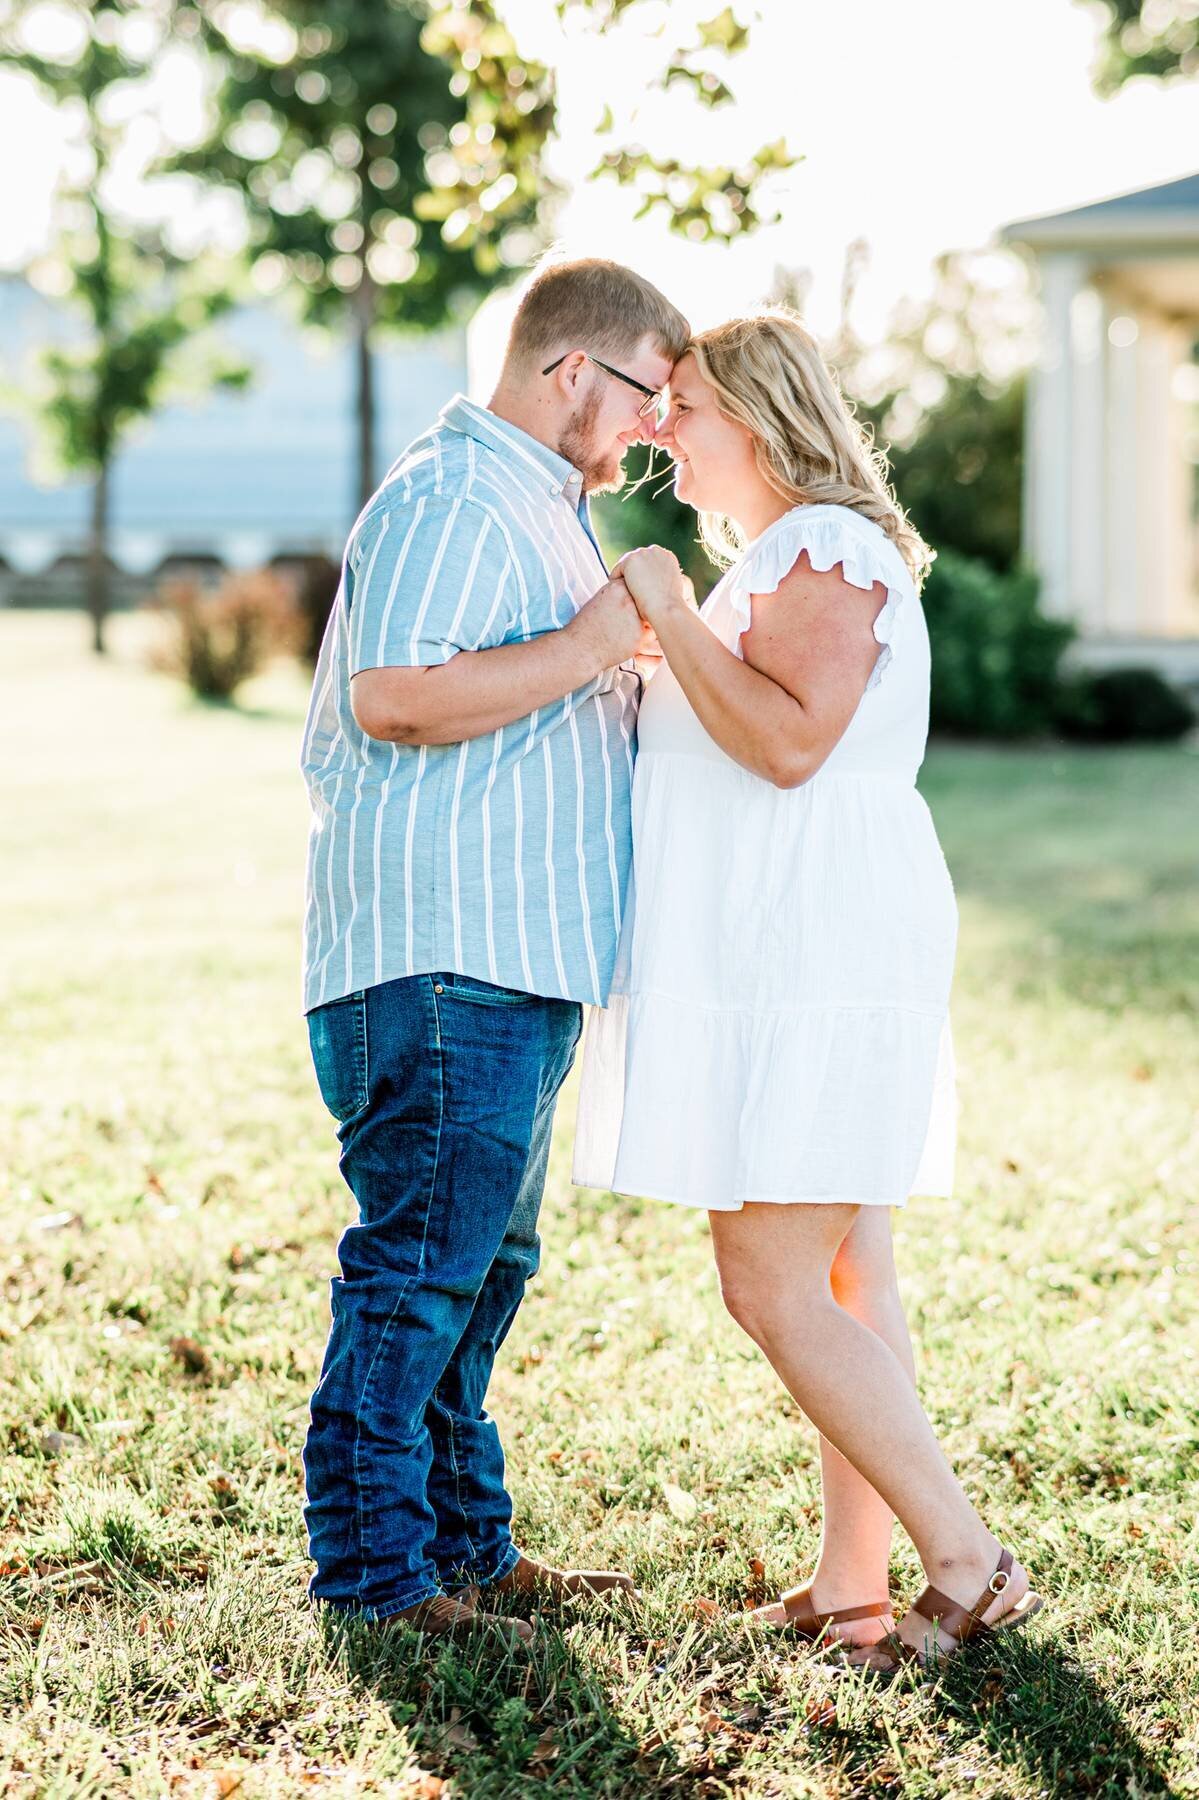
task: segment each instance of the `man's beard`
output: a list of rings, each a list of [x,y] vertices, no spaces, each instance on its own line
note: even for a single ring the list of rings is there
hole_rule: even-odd
[[[626,472],[615,454],[607,463],[598,457],[593,444],[593,427],[603,398],[597,384],[567,422],[557,446],[559,453],[582,473],[584,493],[607,493],[619,491],[624,484]]]

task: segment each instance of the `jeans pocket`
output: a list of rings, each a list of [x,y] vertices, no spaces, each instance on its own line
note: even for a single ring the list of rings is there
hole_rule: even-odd
[[[511,1005],[545,1004],[541,996],[492,984],[475,977],[469,977],[456,973],[444,973],[434,977],[436,990],[443,997],[482,1005]]]
[[[343,1123],[365,1106],[369,1096],[369,1079],[365,989],[315,1008],[307,1017],[311,1053],[318,1084],[325,1105],[336,1120]]]

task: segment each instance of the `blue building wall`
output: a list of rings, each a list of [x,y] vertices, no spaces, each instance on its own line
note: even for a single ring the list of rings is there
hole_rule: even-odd
[[[238,309],[217,328],[221,342],[253,367],[255,376],[246,392],[215,393],[164,410],[137,431],[113,468],[113,560],[133,574],[148,573],[168,555],[210,554],[235,567],[266,563],[272,556],[320,551],[337,556],[356,513],[352,346],[303,331],[281,308],[264,305]],[[83,549],[90,494],[85,481],[47,487],[31,473],[32,427],[10,414],[0,417],[0,560],[14,571],[33,573]],[[385,341],[378,357],[378,449],[380,474],[453,394],[467,386],[466,337],[461,332]],[[70,317],[17,278],[0,280],[0,387],[28,386],[40,346],[69,338]]]

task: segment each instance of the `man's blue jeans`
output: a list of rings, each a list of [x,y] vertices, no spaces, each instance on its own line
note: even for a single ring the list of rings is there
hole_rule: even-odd
[[[340,1276],[331,1283],[332,1324],[304,1453],[313,1597],[380,1620],[451,1586],[497,1581],[517,1563],[500,1440],[483,1405],[492,1367],[540,1257],[537,1230],[556,1098],[573,1060],[583,1017],[577,1003],[532,996],[451,973],[398,978],[330,1003],[307,1015],[313,1059],[324,1100],[338,1122],[341,1170],[360,1212],[339,1243]]]

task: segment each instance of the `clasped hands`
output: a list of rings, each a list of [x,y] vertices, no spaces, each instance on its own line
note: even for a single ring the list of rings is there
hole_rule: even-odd
[[[677,607],[694,608],[695,601],[692,583],[683,573],[675,555],[663,546],[652,545],[628,551],[612,568],[609,588],[626,594],[636,612],[640,627],[638,642],[629,653],[638,660],[660,661],[663,654],[657,633],[663,618]]]

